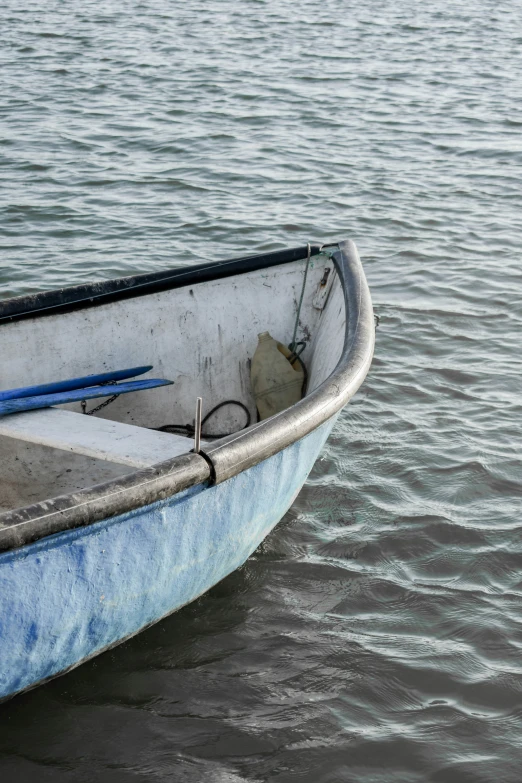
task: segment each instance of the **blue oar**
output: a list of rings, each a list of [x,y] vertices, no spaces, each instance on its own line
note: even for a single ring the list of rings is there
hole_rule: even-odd
[[[164,379],[147,379],[145,380],[87,388],[53,394],[48,394],[9,400],[0,402],[0,415],[5,415],[62,404],[100,397],[105,397],[154,388],[166,385],[172,384],[172,381]]]
[[[153,366],[142,366],[124,370],[116,371],[60,381],[52,383],[0,391],[0,401],[30,397],[47,394],[51,394],[63,392],[95,386],[107,382],[116,382],[141,375],[151,370]]]

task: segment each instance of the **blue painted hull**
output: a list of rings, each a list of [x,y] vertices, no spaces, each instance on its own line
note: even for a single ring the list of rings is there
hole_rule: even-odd
[[[306,479],[334,423],[334,417],[303,439],[250,469],[216,486],[198,485],[167,500],[112,519],[48,537],[17,550],[0,554],[0,700],[65,671],[125,639],[193,600],[242,564],[287,511]]]

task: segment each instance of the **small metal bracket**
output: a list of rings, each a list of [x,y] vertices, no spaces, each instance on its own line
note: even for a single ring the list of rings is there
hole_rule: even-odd
[[[314,307],[319,310],[323,310],[326,304],[333,282],[335,276],[334,273],[334,269],[333,265],[325,265],[324,272],[322,278],[314,295],[312,303]]]

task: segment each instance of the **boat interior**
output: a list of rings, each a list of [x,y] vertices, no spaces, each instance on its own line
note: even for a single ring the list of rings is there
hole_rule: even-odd
[[[297,340],[305,343],[301,358],[306,368],[306,395],[319,386],[333,372],[343,349],[346,318],[343,291],[329,251],[306,259],[171,289],[77,307],[64,311],[0,323],[0,389],[4,390],[151,364],[153,368],[141,377],[169,379],[173,384],[121,395],[91,416],[83,415],[111,398],[94,399],[0,416],[0,513],[95,485],[191,451],[195,443],[189,434],[194,422],[197,396],[203,399],[203,417],[222,402],[237,401],[220,407],[203,425],[202,441],[235,432],[257,421],[257,409],[251,386],[250,368],[260,332],[266,332],[286,346],[292,341],[298,312]],[[157,431],[167,425],[190,425],[188,430]]]

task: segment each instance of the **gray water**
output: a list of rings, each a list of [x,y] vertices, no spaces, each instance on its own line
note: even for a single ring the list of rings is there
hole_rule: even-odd
[[[373,367],[365,385],[347,408],[295,505],[247,564],[200,600],[110,653],[0,708],[0,777],[2,783],[179,781],[312,783],[516,783],[522,779],[522,611],[521,426],[522,6],[517,0],[460,2],[235,0],[116,2],[2,0],[1,16],[1,296],[304,244],[353,237],[360,250],[380,321]]]

